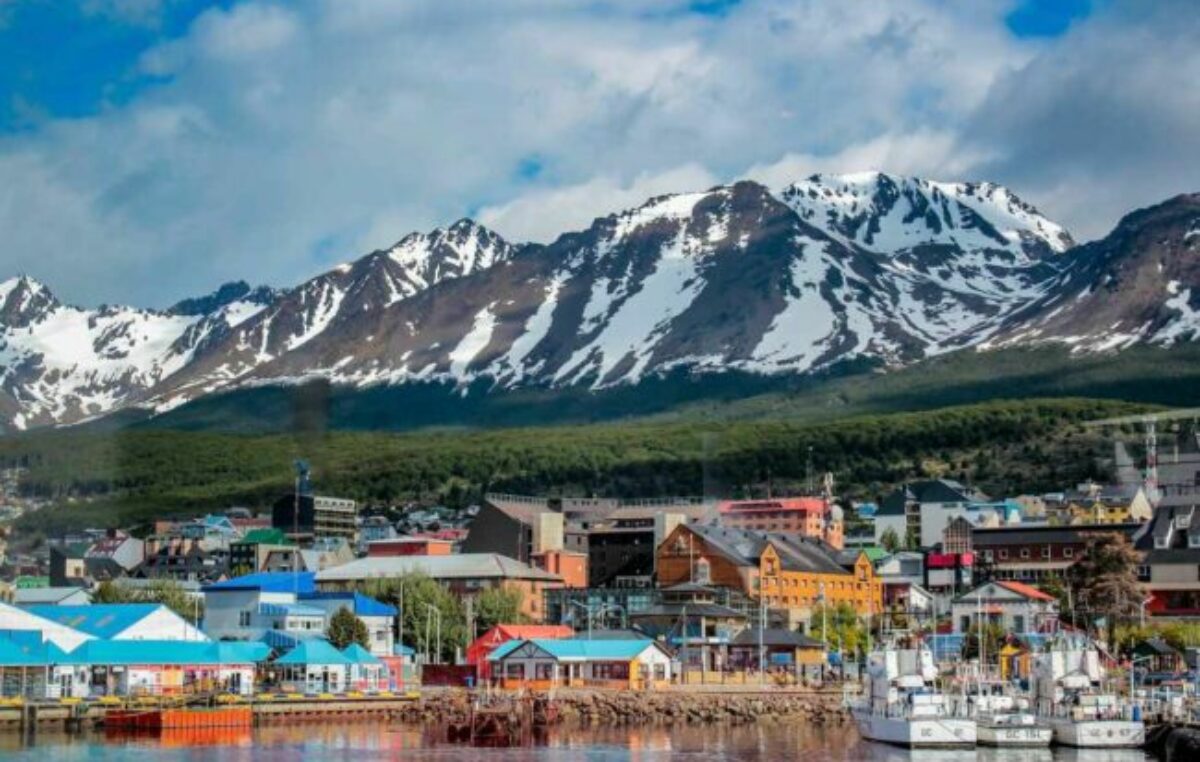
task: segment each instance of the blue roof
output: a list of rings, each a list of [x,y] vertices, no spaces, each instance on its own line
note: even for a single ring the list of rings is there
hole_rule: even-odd
[[[43,666],[61,662],[65,655],[63,651],[49,641],[43,641],[40,631],[10,631],[0,631],[0,666]]]
[[[275,630],[266,630],[259,641],[279,652],[290,650],[302,642],[315,639],[324,639],[324,634],[320,632],[291,631]]]
[[[61,663],[87,665],[199,665],[248,664],[265,660],[270,650],[265,644],[252,642],[156,641],[125,641],[91,640],[83,643],[64,657]]]
[[[545,639],[508,641],[491,652],[488,657],[489,662],[502,659],[525,643],[532,643],[558,660],[586,661],[591,660],[632,660],[648,648],[654,646],[654,642],[645,639],[599,640]]]
[[[342,653],[351,663],[358,664],[381,665],[383,662],[364,648],[359,643],[353,643],[343,649]]]
[[[315,592],[315,572],[259,572],[233,578],[209,585],[203,588],[204,592],[228,590],[259,590],[265,592],[305,594]]]
[[[347,665],[351,663],[349,659],[325,640],[314,639],[301,642],[294,648],[274,662],[279,665],[301,665],[314,664],[337,665]]]
[[[397,609],[392,606],[357,592],[339,591],[320,591],[303,593],[298,597],[303,600],[335,600],[344,601],[352,605],[352,612],[359,616],[370,616],[393,617],[397,615]]]
[[[25,607],[27,611],[43,618],[99,638],[110,639],[118,635],[146,617],[163,607],[160,603],[126,603],[121,604],[61,605],[36,605]]]
[[[297,616],[324,617],[325,613],[323,609],[292,603],[261,603],[259,606],[259,613],[266,616]]]

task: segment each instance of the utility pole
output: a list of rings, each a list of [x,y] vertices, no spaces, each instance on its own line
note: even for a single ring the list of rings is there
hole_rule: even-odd
[[[806,471],[806,477],[807,493],[810,497],[814,494],[813,473],[813,448],[810,444],[807,448]]]
[[[765,595],[760,594],[760,615],[758,639],[759,653],[759,676],[760,688],[764,683],[765,677],[764,673],[765,665],[764,631],[767,614],[766,600]]]

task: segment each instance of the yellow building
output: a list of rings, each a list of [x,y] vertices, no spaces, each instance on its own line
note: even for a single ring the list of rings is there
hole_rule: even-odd
[[[866,554],[860,552],[851,562],[843,564],[830,546],[812,539],[713,526],[691,525],[678,526],[657,549],[656,565],[659,586],[666,587],[687,582],[732,588],[752,598],[761,599],[770,609],[787,611],[790,624],[807,621],[811,612],[823,602],[830,606],[849,603],[861,617],[882,613],[882,584]]]

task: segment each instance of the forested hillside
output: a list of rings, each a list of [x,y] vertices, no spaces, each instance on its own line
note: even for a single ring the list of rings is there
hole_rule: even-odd
[[[1088,477],[1104,478],[1112,441],[1078,423],[1140,409],[1120,402],[1069,399],[992,402],[926,412],[857,417],[822,424],[780,420],[599,424],[588,426],[399,434],[339,432],[296,437],[165,431],[92,432],[65,430],[0,439],[0,463],[28,467],[22,488],[55,504],[20,520],[20,531],[49,533],[66,527],[124,525],[240,505],[263,507],[289,487],[295,457],[310,461],[318,490],[374,504],[419,500],[465,505],[487,490],[548,494],[586,494],[628,496],[683,495],[733,496],[800,488],[804,478],[808,448],[812,446],[814,469],[834,472],[841,493],[872,499],[898,481],[924,475],[944,475],[970,482],[996,494],[1060,487]]]

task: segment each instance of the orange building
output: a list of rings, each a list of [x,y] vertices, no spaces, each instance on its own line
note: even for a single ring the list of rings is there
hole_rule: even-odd
[[[844,542],[841,510],[822,497],[790,497],[757,500],[723,501],[717,506],[721,525],[730,528],[799,536],[822,540],[837,550],[841,550]]]
[[[657,549],[658,583],[663,587],[689,582],[735,589],[752,598],[762,598],[770,609],[787,611],[790,623],[806,622],[812,610],[824,601],[832,607],[847,602],[862,616],[882,613],[882,585],[866,553],[861,553],[846,563],[839,561],[835,550],[820,540],[731,528],[691,524],[678,526]]]
[[[376,540],[367,543],[367,556],[378,557],[405,556],[433,556],[450,555],[453,551],[453,541],[421,537],[401,537],[396,538]]]
[[[565,588],[588,588],[588,556],[584,553],[556,550],[549,550],[531,556],[531,565],[562,578]]]

